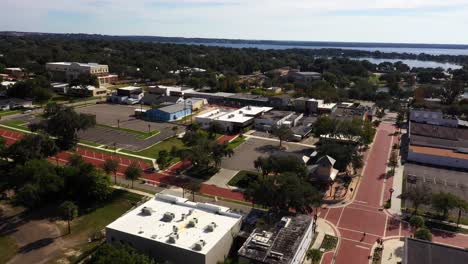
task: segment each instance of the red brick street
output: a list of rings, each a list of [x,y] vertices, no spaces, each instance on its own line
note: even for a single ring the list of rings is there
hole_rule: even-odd
[[[371,248],[378,238],[386,239],[400,237],[410,236],[411,232],[408,224],[382,210],[382,205],[390,196],[389,190],[393,185],[393,177],[391,177],[384,182],[387,164],[392,145],[398,139],[393,135],[396,130],[393,125],[382,123],[378,128],[374,144],[372,146],[365,155],[366,165],[360,173],[362,176],[353,201],[347,205],[338,207],[321,210],[320,216],[332,223],[337,230],[340,240],[337,251],[332,257],[332,253],[325,254],[322,263],[353,264],[361,264],[370,262],[368,258],[371,254]],[[463,234],[458,234],[433,230],[433,241],[439,243],[447,244],[460,247],[466,247],[468,244],[468,236]]]

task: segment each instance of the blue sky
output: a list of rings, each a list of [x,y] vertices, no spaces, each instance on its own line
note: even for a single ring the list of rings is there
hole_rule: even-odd
[[[0,30],[30,31],[72,33],[94,33],[116,35],[149,35],[218,38],[292,40],[369,42],[436,43],[468,44],[468,0],[297,0],[293,1],[281,0],[39,0],[2,0],[2,14],[0,18]]]

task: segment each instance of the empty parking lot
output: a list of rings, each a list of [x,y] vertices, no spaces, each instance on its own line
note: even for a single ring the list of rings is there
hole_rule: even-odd
[[[235,153],[232,157],[228,157],[223,160],[221,166],[223,168],[233,170],[246,170],[255,171],[254,160],[261,156],[267,156],[271,154],[285,153],[289,153],[297,156],[301,158],[304,155],[309,155],[313,151],[311,148],[294,144],[288,143],[283,143],[283,145],[287,146],[287,151],[282,151],[278,150],[278,141],[265,140],[256,138],[250,138],[236,149]]]

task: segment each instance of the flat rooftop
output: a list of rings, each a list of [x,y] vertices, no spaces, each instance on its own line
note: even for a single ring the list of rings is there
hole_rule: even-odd
[[[46,64],[55,65],[62,65],[69,66],[73,64],[76,64],[83,67],[89,67],[104,66],[108,66],[106,65],[95,63],[88,63],[70,62],[49,62]]]
[[[238,252],[239,256],[253,260],[259,263],[270,263],[274,264],[289,263],[292,259],[298,249],[307,230],[311,224],[312,218],[307,215],[298,215],[293,217],[284,217],[277,225],[266,230],[258,228],[254,230]]]
[[[198,118],[205,118],[214,119],[212,120],[219,118],[219,117],[224,115],[232,111],[225,109],[217,108],[215,109],[214,109],[204,113],[197,116],[195,117]]]
[[[260,117],[259,118],[263,119],[280,120],[284,118],[293,114],[295,113],[291,111],[282,111],[274,110],[265,113]]]
[[[229,208],[205,203],[197,203],[191,202],[186,199],[169,195],[157,194],[155,197],[122,216],[107,226],[106,228],[115,230],[146,239],[168,244],[188,250],[194,250],[202,254],[206,254],[215,245],[220,241],[223,236],[227,233],[241,221],[241,216],[231,212]],[[206,244],[197,250],[194,249],[194,245],[202,239]],[[177,234],[173,241],[169,241],[171,235]]]
[[[124,87],[116,88],[119,90],[130,91],[141,90],[142,88],[143,87],[131,86],[128,86]]]
[[[269,111],[273,109],[272,107],[263,107],[247,106],[230,112],[217,118],[217,120],[222,121],[238,123],[242,123],[246,122],[250,120],[256,116]]]
[[[435,264],[441,264],[445,263],[449,264],[464,264],[468,263],[468,251],[464,249],[449,246],[407,237],[405,240],[404,253],[403,264],[426,264],[430,263]]]
[[[468,160],[468,151],[465,149],[460,149],[460,151],[453,150],[449,149],[439,148],[420,146],[410,145],[409,147],[412,152],[423,154],[437,156],[447,157],[459,159]]]

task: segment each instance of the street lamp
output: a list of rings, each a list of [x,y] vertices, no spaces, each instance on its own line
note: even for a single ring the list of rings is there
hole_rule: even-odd
[[[392,199],[392,195],[394,191],[394,189],[392,188],[389,189],[390,195],[390,201]]]
[[[152,133],[151,132],[151,126],[152,125],[148,124],[148,134]]]
[[[117,123],[119,129],[120,127],[120,119],[117,119]]]

